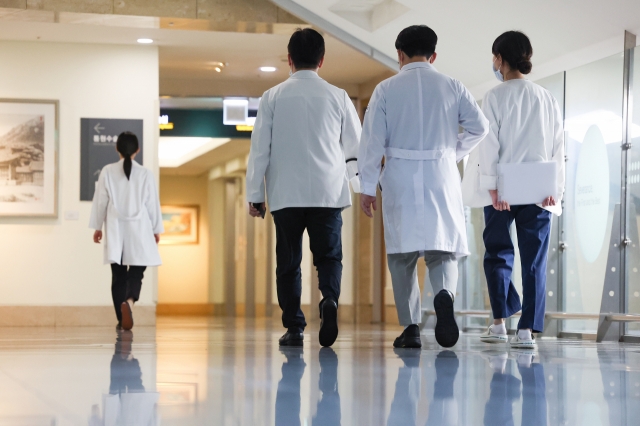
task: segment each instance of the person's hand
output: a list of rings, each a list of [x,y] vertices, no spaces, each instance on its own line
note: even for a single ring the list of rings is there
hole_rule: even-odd
[[[99,244],[100,244],[101,240],[102,240],[103,234],[101,230],[97,230],[94,232],[93,239],[94,243]]]
[[[159,244],[160,240],[160,234],[154,234],[154,239],[155,237],[156,244]]]
[[[377,209],[377,204],[376,197],[364,194],[360,194],[360,205],[363,211],[368,217],[373,218],[373,214],[371,210],[371,206],[375,212]]]
[[[545,207],[555,206],[556,204],[556,202],[553,196],[552,196],[545,198],[546,199],[542,202],[542,206]]]
[[[508,202],[504,201],[499,201],[498,195],[498,191],[496,190],[489,190],[492,200],[492,204],[495,209],[499,211],[508,210],[510,211],[510,206]]]
[[[262,216],[259,209],[255,208],[253,205],[254,203],[249,203],[249,215],[255,218],[259,217],[263,217]],[[263,209],[265,208],[264,203],[255,203],[256,204],[257,204]]]

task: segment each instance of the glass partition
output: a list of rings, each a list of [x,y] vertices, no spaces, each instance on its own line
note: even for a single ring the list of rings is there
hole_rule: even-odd
[[[640,220],[640,52],[640,46],[634,50],[633,71],[631,78],[632,83],[631,98],[632,106],[630,110],[630,121],[629,130],[632,146],[628,153],[627,179],[629,196],[627,228],[626,236],[631,240],[631,244],[627,247],[627,298],[627,309],[628,313],[640,314],[640,236],[638,232]],[[627,331],[631,334],[640,334],[640,323],[629,323]]]
[[[565,123],[565,137],[567,161],[565,202],[564,207],[564,241],[567,247],[565,254],[566,266],[563,270],[563,311],[571,313],[599,313],[609,251],[612,225],[615,206],[620,203],[622,119],[622,98],[623,54],[621,53],[566,72]],[[597,326],[597,320],[567,321],[563,328],[567,331],[595,333]]]

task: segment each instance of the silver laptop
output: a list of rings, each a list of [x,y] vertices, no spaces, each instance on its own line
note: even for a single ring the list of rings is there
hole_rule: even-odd
[[[548,196],[556,196],[557,188],[557,162],[526,162],[524,163],[500,163],[497,165],[498,171],[498,192],[500,200],[506,201],[511,205],[541,204]]]

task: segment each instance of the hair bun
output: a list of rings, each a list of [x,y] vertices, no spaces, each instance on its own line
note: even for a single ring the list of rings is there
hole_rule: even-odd
[[[521,59],[517,64],[517,69],[523,74],[528,74],[531,72],[532,68],[532,64],[530,60],[528,59]]]

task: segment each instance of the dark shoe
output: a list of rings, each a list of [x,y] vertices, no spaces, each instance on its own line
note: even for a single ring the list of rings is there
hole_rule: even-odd
[[[334,343],[338,335],[337,312],[338,308],[337,303],[332,299],[326,299],[322,304],[320,311],[321,323],[320,322],[319,341],[320,345],[324,347],[329,347]]]
[[[121,305],[121,312],[122,318],[121,325],[124,330],[131,330],[134,324],[132,312],[129,303],[125,301]]]
[[[302,332],[296,331],[291,330],[286,332],[279,340],[279,345],[284,346],[303,347],[303,341],[304,337]]]
[[[435,330],[435,338],[439,345],[446,348],[454,346],[457,342],[459,337],[459,330],[454,315],[454,311],[453,300],[450,294],[447,290],[442,290],[434,297],[434,307],[437,319]]]
[[[395,339],[393,346],[396,348],[421,348],[422,346],[420,336],[420,331],[418,325],[413,324],[408,326],[399,337]]]
[[[116,331],[119,332],[123,330],[122,325],[119,321],[118,324],[116,326]]]

